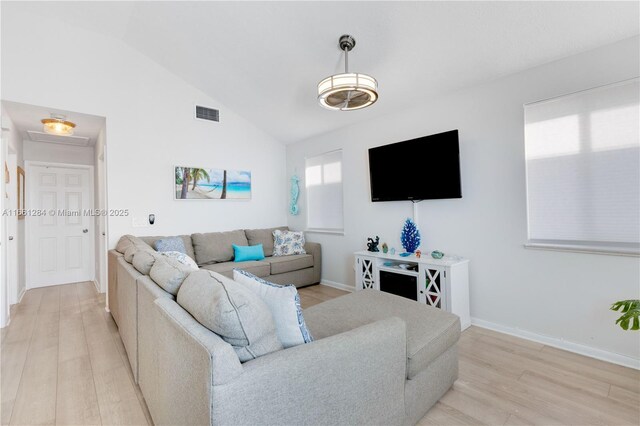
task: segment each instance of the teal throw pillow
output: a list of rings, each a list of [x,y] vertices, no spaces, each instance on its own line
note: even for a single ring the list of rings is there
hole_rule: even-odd
[[[234,254],[234,262],[255,261],[263,260],[265,258],[264,254],[263,245],[259,244],[251,246],[240,246],[233,244]]]

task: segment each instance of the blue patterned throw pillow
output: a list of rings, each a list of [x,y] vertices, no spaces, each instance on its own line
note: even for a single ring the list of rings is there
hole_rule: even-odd
[[[154,245],[156,250],[159,252],[164,252],[175,251],[180,252],[186,254],[186,249],[183,240],[179,237],[171,237],[169,238],[161,239],[156,241]]]
[[[172,258],[176,260],[180,263],[194,270],[198,270],[199,268],[195,261],[190,257],[184,253],[177,251],[167,251],[163,252],[160,252],[160,254],[168,258]]]
[[[273,230],[274,242],[274,247],[273,256],[284,256],[300,254],[307,254],[304,248],[305,242],[304,232],[300,231],[298,232],[290,231]]]
[[[234,269],[233,274],[234,281],[243,286],[255,294],[268,306],[274,320],[276,328],[276,333],[284,348],[288,348],[302,344],[312,342],[313,340],[304,320],[298,292],[294,285],[280,285],[269,282],[257,277],[251,273],[238,269]]]

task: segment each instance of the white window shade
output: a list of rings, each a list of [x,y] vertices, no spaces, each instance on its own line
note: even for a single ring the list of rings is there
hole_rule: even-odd
[[[568,247],[578,249],[624,253],[640,253],[640,136],[639,83],[637,78],[629,81],[601,87],[532,104],[525,105],[525,150],[527,174],[529,245]]]
[[[308,230],[332,232],[342,232],[344,227],[343,206],[342,163],[342,151],[338,150],[305,159],[305,181],[307,205],[307,226]]]

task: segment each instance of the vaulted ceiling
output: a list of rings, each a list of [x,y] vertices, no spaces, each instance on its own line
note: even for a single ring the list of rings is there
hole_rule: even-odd
[[[383,117],[387,114],[408,108],[436,95],[480,83],[636,35],[639,31],[639,2],[316,2],[176,2],[47,2],[24,4],[37,13],[120,39],[219,101],[284,143],[294,142],[358,122]],[[339,112],[324,110],[316,102],[318,80],[343,69],[343,59],[337,45],[338,36],[345,33],[353,35],[358,44],[350,56],[350,70],[369,73],[379,80],[380,101],[373,106],[361,111]]]

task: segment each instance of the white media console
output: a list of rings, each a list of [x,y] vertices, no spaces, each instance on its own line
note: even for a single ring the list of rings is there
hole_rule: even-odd
[[[373,289],[391,293],[405,297],[454,313],[460,317],[462,331],[470,326],[468,260],[464,258],[455,256],[445,256],[441,259],[435,259],[431,257],[430,252],[424,253],[419,259],[413,254],[406,257],[378,252],[360,251],[355,253],[356,290]]]

